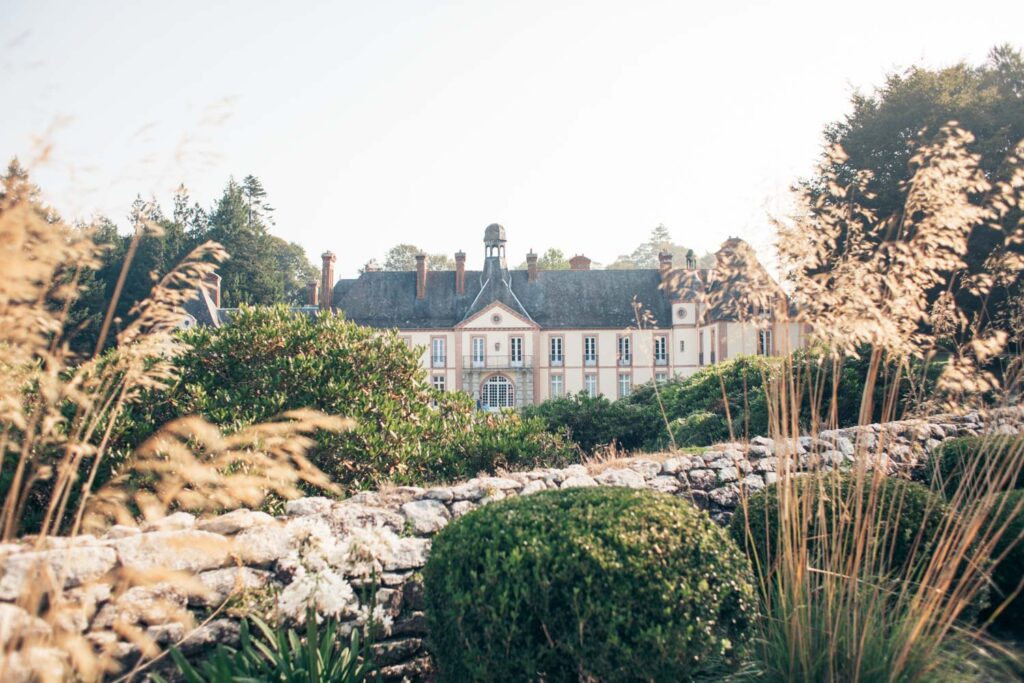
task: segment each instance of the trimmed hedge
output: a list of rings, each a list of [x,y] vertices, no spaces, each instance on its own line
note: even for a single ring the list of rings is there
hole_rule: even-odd
[[[947,496],[953,496],[967,474],[972,482],[978,480],[979,476],[984,477],[986,468],[1001,475],[1000,466],[1012,460],[1019,460],[1021,451],[1024,447],[1024,436],[1020,435],[1010,436],[968,436],[947,440],[938,448],[929,462],[929,479],[934,488],[944,491]],[[1015,489],[1024,488],[1024,468],[1021,468],[1010,487]],[[997,461],[989,467],[979,467],[983,459]]]
[[[992,588],[990,602],[993,608],[999,606],[1007,597],[1015,592],[1024,574],[1024,512],[1023,508],[1010,518],[1024,498],[1024,490],[1019,489],[1002,493],[993,508],[999,512],[992,521],[998,527],[1010,520],[1008,526],[997,542],[993,555],[997,559],[1010,548],[1005,557],[991,569]],[[1019,638],[1024,637],[1024,591],[1018,593],[1000,614],[995,623]]]
[[[434,539],[430,560],[424,569],[425,597],[433,647],[444,681],[684,680],[734,668],[748,636],[747,627],[753,616],[754,595],[749,564],[725,533],[707,515],[684,500],[648,491],[604,487],[545,492],[486,505],[450,524]]]
[[[879,558],[873,568],[913,575],[931,555],[933,542],[937,541],[946,512],[945,503],[923,485],[892,477],[884,477],[878,483],[878,490],[872,493],[872,481],[866,481],[861,488],[864,508],[873,505],[877,537],[885,540],[875,546],[879,551]],[[851,515],[855,505],[856,485],[852,473],[804,477],[795,482],[798,501],[811,516],[807,532],[812,539],[831,537],[837,515],[843,515],[851,537],[847,541],[847,547],[852,548]],[[750,556],[752,561],[765,565],[774,563],[779,553],[780,526],[778,486],[771,486],[748,498],[746,514],[739,508],[730,522],[729,531],[733,538]],[[809,550],[812,558],[826,550],[818,541],[811,540]],[[830,556],[837,550],[829,548]],[[875,499],[867,502],[873,494]]]

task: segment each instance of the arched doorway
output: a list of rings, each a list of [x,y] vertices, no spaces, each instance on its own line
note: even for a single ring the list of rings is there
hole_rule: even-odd
[[[515,407],[515,391],[514,384],[504,375],[497,374],[489,377],[481,384],[480,393],[482,409],[495,410]]]

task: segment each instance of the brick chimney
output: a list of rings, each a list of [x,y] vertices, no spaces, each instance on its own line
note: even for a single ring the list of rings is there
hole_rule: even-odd
[[[203,285],[206,292],[213,302],[216,308],[221,308],[221,276],[214,272],[205,276],[203,280]]]
[[[319,306],[319,289],[320,283],[315,280],[311,280],[307,286],[308,288],[307,305],[315,307]]]
[[[461,295],[465,294],[465,268],[466,254],[460,250],[454,254],[455,259],[456,269],[455,281],[456,294]]]
[[[538,257],[536,253],[531,249],[526,258],[528,274],[528,282],[533,282],[537,280],[538,272],[537,265]]]
[[[659,263],[659,268],[662,280],[665,279],[672,268],[673,257],[671,253],[662,251],[658,254]]]
[[[574,255],[569,261],[570,269],[576,271],[590,271],[591,260],[583,255]]]
[[[336,258],[332,251],[325,251],[322,255],[322,268],[320,288],[321,292],[319,304],[320,308],[324,310],[332,309],[333,301],[334,269]]]
[[[425,299],[426,277],[426,253],[420,252],[415,255],[416,263],[416,299]]]

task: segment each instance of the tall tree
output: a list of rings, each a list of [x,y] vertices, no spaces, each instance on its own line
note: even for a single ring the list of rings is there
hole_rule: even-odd
[[[856,93],[852,98],[852,112],[842,120],[831,123],[825,129],[826,147],[818,173],[798,183],[820,202],[812,210],[823,213],[832,209],[828,184],[833,176],[841,187],[853,187],[860,172],[870,172],[867,191],[854,199],[874,214],[873,231],[865,236],[871,245],[906,239],[900,228],[913,168],[910,160],[923,145],[935,142],[946,124],[952,121],[975,136],[969,150],[979,155],[979,167],[989,181],[1004,179],[1006,158],[1024,138],[1024,61],[1020,51],[1005,45],[992,49],[986,62],[977,67],[962,62],[939,70],[916,67],[888,76],[884,85],[870,94]],[[1019,209],[1008,211],[997,225],[978,226],[969,237],[968,274],[980,272],[996,249],[1021,248],[1006,241],[1022,216]],[[994,291],[987,302],[976,299],[967,291],[956,286],[960,274],[951,273],[947,282],[935,288],[930,297],[934,302],[942,291],[956,290],[956,303],[967,317],[980,313],[998,316],[1009,296],[1021,286],[1020,276],[1006,287]],[[846,250],[843,236],[835,252],[838,259]],[[831,151],[838,145],[844,154]]]
[[[416,269],[416,255],[424,251],[417,246],[410,244],[403,243],[394,246],[385,254],[383,269],[387,271],[410,271]],[[453,258],[439,253],[437,254],[428,254],[426,260],[428,270],[436,271],[453,270],[455,266]]]
[[[667,227],[663,224],[659,224],[651,232],[646,241],[642,242],[630,255],[621,255],[611,264],[606,268],[612,270],[641,268],[648,269],[659,267],[659,256],[663,251],[673,254],[673,263],[675,267],[681,267],[685,264],[687,256],[692,250],[683,245],[675,244]],[[714,267],[714,255],[706,254],[698,258],[698,267],[705,268]]]

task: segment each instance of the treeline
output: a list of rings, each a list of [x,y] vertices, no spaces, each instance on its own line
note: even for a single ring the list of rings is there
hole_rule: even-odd
[[[319,270],[310,262],[301,246],[272,234],[274,210],[259,179],[250,175],[240,181],[229,179],[220,198],[208,209],[193,200],[183,185],[175,192],[169,212],[156,203],[139,197],[133,202],[125,223],[120,225],[108,217],[100,217],[88,224],[80,223],[75,229],[91,232],[95,242],[103,248],[98,268],[79,272],[80,293],[69,311],[70,327],[74,329],[71,346],[83,352],[92,352],[110,301],[114,300],[124,264],[131,257],[116,304],[114,331],[128,319],[135,304],[147,297],[156,281],[168,272],[199,244],[212,240],[224,246],[231,257],[217,269],[221,277],[221,306],[288,304],[303,304],[308,283],[319,278]],[[0,179],[4,187],[27,186],[37,211],[55,221],[59,218],[51,208],[44,206],[26,171],[15,158]]]

